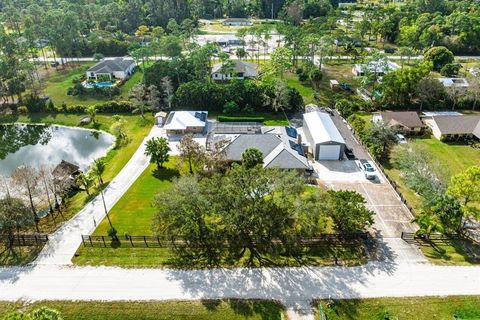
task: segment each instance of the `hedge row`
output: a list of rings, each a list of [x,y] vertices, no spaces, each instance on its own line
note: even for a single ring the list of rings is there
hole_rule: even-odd
[[[130,102],[126,101],[111,101],[95,105],[95,109],[100,113],[131,113],[135,109]],[[84,113],[88,107],[83,105],[71,105],[73,106],[62,105],[55,108],[60,112],[69,113]]]
[[[265,120],[265,118],[260,116],[237,116],[239,117],[233,116],[227,116],[220,115],[216,118],[220,122],[259,122],[263,123]]]

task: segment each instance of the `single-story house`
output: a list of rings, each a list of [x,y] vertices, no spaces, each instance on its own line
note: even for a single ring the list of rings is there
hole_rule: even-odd
[[[310,145],[315,160],[339,160],[343,158],[345,146],[345,142],[343,138],[328,113],[320,112],[311,112],[303,114],[303,129],[306,139]]]
[[[241,39],[234,35],[227,35],[229,34],[225,35],[219,36],[215,38],[215,43],[216,43],[220,46],[224,47],[229,46],[239,46],[244,44],[244,43]]]
[[[227,18],[221,23],[225,26],[252,26],[253,24],[251,20],[243,18]]]
[[[459,140],[471,138],[475,137],[480,139],[480,116],[476,115],[464,115],[460,116],[434,116],[425,119],[425,122],[432,130],[433,135],[438,139],[444,141]]]
[[[87,70],[87,78],[92,79],[92,78],[97,79],[104,76],[110,79],[118,79],[122,80],[126,79],[134,73],[136,65],[134,60],[131,58],[123,58],[119,58],[111,59],[106,59],[99,62]]]
[[[223,63],[215,64],[212,69],[211,75],[214,80],[230,80],[234,78],[242,80],[245,79],[254,78],[258,76],[258,66],[255,64],[238,60],[233,60],[234,64],[232,73],[224,74],[222,71]]]
[[[254,134],[240,134],[232,139],[228,145],[224,149],[227,160],[233,162],[240,162],[243,152],[250,148],[255,148],[262,152],[264,158],[263,163],[263,168],[272,168],[293,169],[301,171],[307,170],[311,168],[309,164],[302,145],[301,137],[294,128],[288,127],[263,127],[262,133]]]
[[[469,84],[465,78],[454,78],[442,77],[437,79],[440,81],[446,89],[447,88],[463,88],[465,89],[469,87]]]
[[[204,133],[207,125],[207,120],[208,112],[204,111],[172,111],[169,115],[165,122],[164,128],[168,134],[177,135],[177,134],[200,133]]]
[[[416,133],[420,133],[424,127],[424,124],[421,120],[417,113],[412,111],[407,111],[403,112],[382,112],[374,113],[372,120],[375,123],[382,123],[389,127],[392,127],[406,134]]]
[[[399,69],[401,67],[397,63],[387,60],[379,60],[377,61],[372,61],[366,64],[355,64],[352,69],[352,73],[356,76],[364,76],[367,69],[371,72],[376,73],[378,76],[382,76],[391,71]]]

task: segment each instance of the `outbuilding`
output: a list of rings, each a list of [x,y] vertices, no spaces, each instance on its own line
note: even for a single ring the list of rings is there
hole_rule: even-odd
[[[303,131],[306,138],[310,145],[312,153],[313,153],[315,160],[342,160],[345,147],[345,142],[343,138],[328,113],[320,112],[311,112],[303,114]]]

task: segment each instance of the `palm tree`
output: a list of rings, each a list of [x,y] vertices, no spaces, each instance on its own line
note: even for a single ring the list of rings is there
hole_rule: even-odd
[[[444,229],[442,225],[433,214],[423,213],[416,217],[413,221],[414,222],[418,224],[419,228],[419,230],[415,233],[419,234],[426,235],[426,239],[429,239],[431,234],[434,233],[440,233],[444,231]]]
[[[93,123],[96,123],[96,117],[97,111],[95,106],[91,106],[87,108],[86,111],[90,118]]]
[[[99,183],[103,185],[103,178],[102,176],[105,170],[105,163],[103,159],[100,158],[95,160],[94,161],[91,169],[93,174],[97,179],[98,177]]]
[[[77,178],[77,183],[81,185],[85,190],[88,196],[90,196],[90,192],[89,191],[90,187],[92,187],[94,181],[92,177],[88,174],[84,173],[81,173]]]

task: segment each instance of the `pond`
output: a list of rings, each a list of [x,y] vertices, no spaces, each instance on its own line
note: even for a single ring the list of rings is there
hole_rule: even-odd
[[[34,168],[39,168],[45,166],[52,168],[56,166],[63,160],[70,162],[79,166],[81,170],[85,170],[89,167],[93,160],[105,155],[108,148],[112,146],[115,139],[112,135],[98,131],[87,130],[76,128],[70,128],[61,126],[39,125],[19,125],[0,125],[0,175],[8,176],[18,167],[22,165],[30,166]]]

